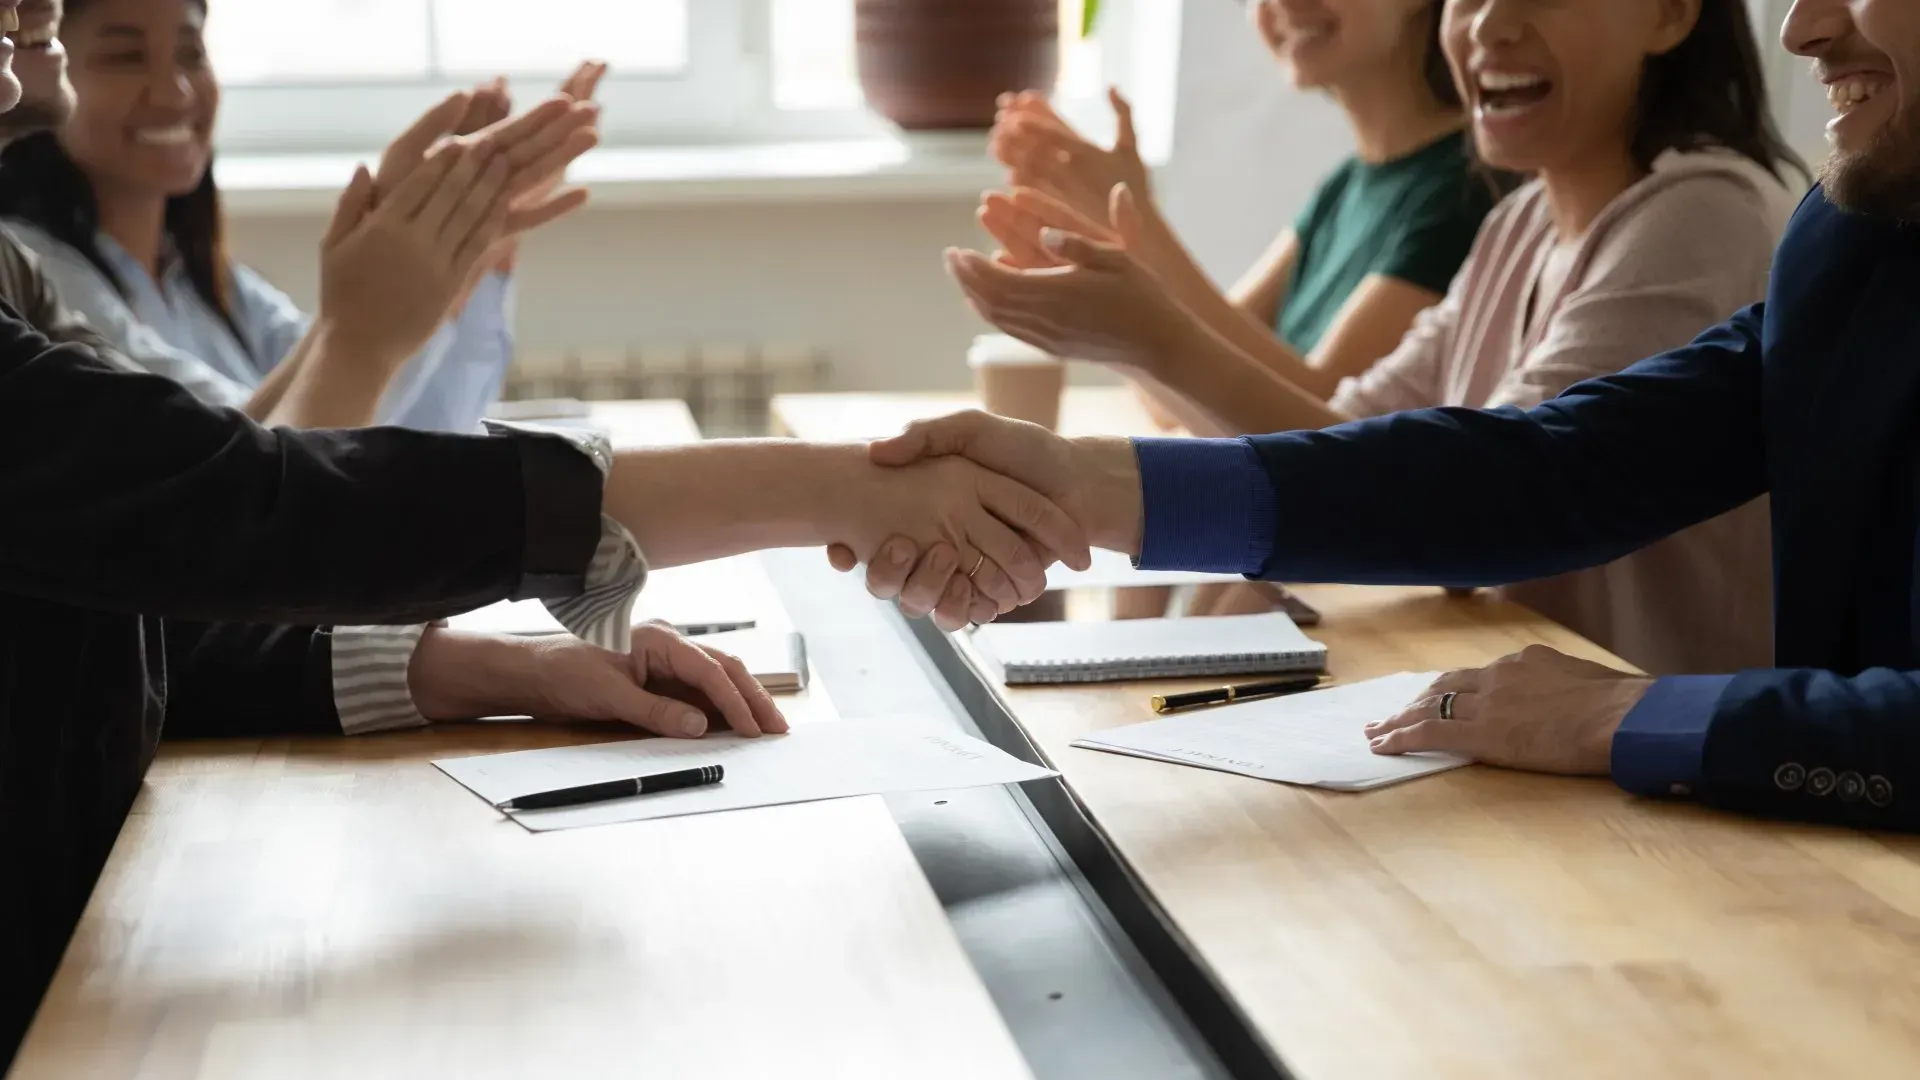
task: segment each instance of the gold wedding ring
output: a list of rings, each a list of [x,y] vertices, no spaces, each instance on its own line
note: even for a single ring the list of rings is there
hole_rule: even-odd
[[[967,574],[968,579],[973,579],[984,565],[986,558],[985,553],[981,553],[974,566]]]

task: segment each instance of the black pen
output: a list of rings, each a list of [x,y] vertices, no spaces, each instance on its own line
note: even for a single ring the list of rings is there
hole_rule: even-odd
[[[1317,688],[1329,675],[1308,675],[1267,682],[1233,685],[1207,690],[1155,697],[1151,698],[1151,706],[1156,713],[1166,713],[1188,708],[1218,704],[1229,704],[1244,700],[1282,695]]]
[[[714,784],[723,780],[723,766],[711,765],[697,768],[591,784],[522,796],[495,805],[499,810],[530,810],[562,807]]]

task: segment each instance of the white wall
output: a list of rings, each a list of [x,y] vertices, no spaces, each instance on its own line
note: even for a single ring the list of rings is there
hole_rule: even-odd
[[[833,360],[832,377],[840,387],[960,388],[969,378],[962,359],[969,338],[983,329],[944,274],[940,254],[947,245],[981,245],[970,200],[943,203],[667,209],[623,208],[584,211],[531,238],[522,255],[517,328],[523,349],[609,344],[788,343],[822,348]],[[304,303],[317,295],[317,243],[325,222],[318,216],[241,218],[233,223],[234,251]]]
[[[1205,268],[1219,282],[1230,285],[1292,220],[1318,182],[1352,149],[1350,134],[1337,111],[1322,98],[1292,91],[1244,16],[1242,5],[1192,0],[1185,7],[1172,157],[1157,179],[1162,205]]]

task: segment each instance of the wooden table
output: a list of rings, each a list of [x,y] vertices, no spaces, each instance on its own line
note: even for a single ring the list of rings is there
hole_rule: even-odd
[[[1055,768],[1274,1056],[1305,1080],[1419,1078],[1902,1077],[1920,1076],[1920,841],[1778,824],[1630,798],[1608,782],[1525,775],[1475,767],[1367,794],[1335,794],[1079,749],[1070,742],[1092,731],[1150,719],[1147,697],[1190,684],[1162,683],[1069,688],[999,688],[1006,707]],[[1331,668],[1341,679],[1482,664],[1535,642],[1624,667],[1593,645],[1522,608],[1486,597],[1451,600],[1435,589],[1299,588],[1327,618],[1313,633],[1330,646]],[[808,421],[823,414],[788,411],[803,437],[849,436]],[[1105,430],[1128,430],[1120,415]]]
[[[366,738],[239,741],[165,746],[123,831],[11,1074],[14,1080],[224,1078],[541,1077],[1026,1077],[1030,1074],[882,799],[869,798],[535,835],[502,818],[429,765],[432,759],[625,737],[624,731],[490,723]],[[595,409],[624,446],[698,438],[681,402],[651,402]],[[782,704],[799,723],[832,722],[833,709],[820,686]]]

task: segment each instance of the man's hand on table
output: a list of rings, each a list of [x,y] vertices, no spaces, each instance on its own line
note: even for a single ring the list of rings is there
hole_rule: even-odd
[[[693,738],[724,727],[744,736],[786,732],[789,726],[772,698],[753,678],[743,662],[729,654],[702,646],[665,625],[650,623],[634,627],[629,654],[607,651],[568,635],[520,637],[463,633],[432,626],[423,634],[409,667],[409,683],[417,710],[429,720],[444,721],[522,715],[545,721],[606,721],[624,723],[662,737]]]
[[[1130,441],[1119,438],[1065,439],[1037,425],[974,411],[913,423],[901,435],[872,444],[869,452],[874,463],[898,469],[934,457],[958,456],[1026,485],[1058,505],[1084,529],[1092,546],[1134,553],[1139,551],[1142,522],[1142,500],[1137,461]],[[923,548],[905,536],[893,536],[867,565],[868,589],[875,597],[898,598],[902,610],[912,618],[932,613],[937,624],[950,632],[970,622],[987,623],[1007,609],[982,593],[953,549],[941,542]],[[859,565],[855,551],[837,544],[828,551],[833,565],[844,572]]]
[[[1454,752],[1485,764],[1521,770],[1574,775],[1609,775],[1613,737],[1623,720],[1653,684],[1653,680],[1574,658],[1546,646],[1536,645],[1484,667],[1451,672],[1437,680],[1422,697],[1397,716],[1369,725],[1366,732],[1375,753],[1390,755],[1427,751]],[[1440,719],[1444,697],[1451,693],[1450,719]]]

